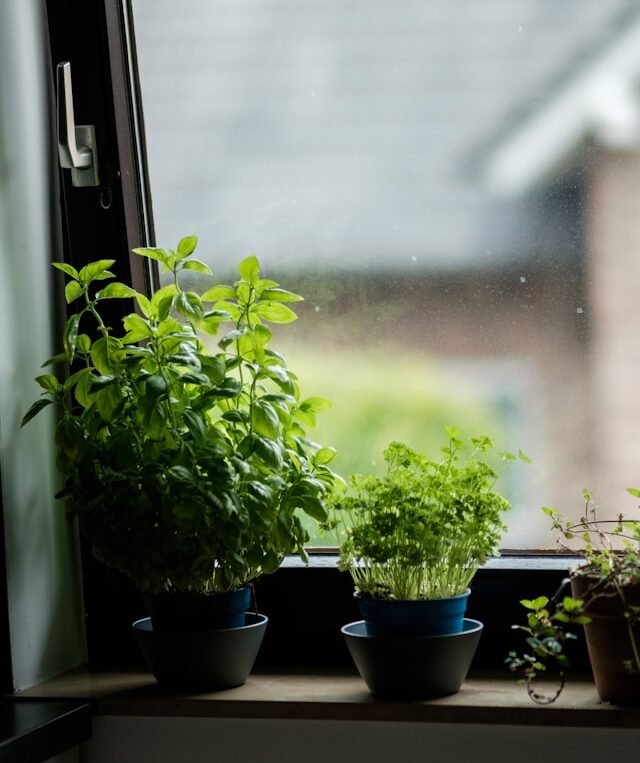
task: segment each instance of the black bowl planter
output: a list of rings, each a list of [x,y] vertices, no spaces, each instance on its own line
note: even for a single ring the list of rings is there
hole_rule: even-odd
[[[181,593],[166,593],[149,596],[150,617],[133,623],[134,635],[149,667],[160,684],[169,688],[197,691],[215,691],[229,688],[243,684],[252,669],[265,632],[267,621],[265,616],[246,612],[251,603],[251,591],[248,586],[230,592],[213,594]]]
[[[382,697],[425,699],[449,695],[458,691],[466,677],[479,642],[483,626],[480,622],[470,619],[464,619],[462,631],[455,633],[429,636],[410,635],[370,636],[364,620],[344,625],[342,631],[351,655],[360,674],[371,692]]]
[[[268,619],[265,615],[245,613],[245,624],[239,627],[208,630],[174,631],[155,631],[149,617],[133,623],[133,629],[137,642],[151,671],[160,685],[167,688],[188,691],[217,691],[242,685],[250,673],[261,645]]]

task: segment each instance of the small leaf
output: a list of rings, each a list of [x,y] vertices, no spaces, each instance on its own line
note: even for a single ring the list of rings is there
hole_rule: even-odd
[[[126,298],[137,296],[137,292],[129,286],[119,282],[113,282],[108,285],[97,293],[96,296],[99,299]]]
[[[296,302],[303,301],[303,297],[294,293],[285,290],[280,288],[275,288],[271,289],[266,289],[260,293],[260,298],[265,301],[288,302]]]
[[[317,452],[315,456],[315,460],[316,464],[324,465],[329,463],[335,458],[336,454],[336,450],[331,447],[324,447]]]
[[[76,348],[79,353],[86,354],[90,352],[91,344],[91,340],[89,336],[85,334],[79,334],[76,339]]]
[[[105,259],[90,263],[83,267],[79,272],[79,278],[81,281],[88,282],[95,280],[104,280],[105,276],[107,278],[113,277],[113,274],[107,272],[110,267],[116,262],[112,259]]]
[[[177,253],[181,259],[187,257],[192,254],[196,247],[199,239],[195,236],[189,236],[181,239],[178,245],[177,249]]]
[[[229,299],[236,299],[236,292],[232,287],[224,285],[218,285],[209,289],[202,295],[201,300],[208,302],[212,302]]]
[[[255,285],[258,279],[260,266],[258,260],[255,256],[250,256],[240,262],[239,267],[239,271],[241,278],[250,285]]]
[[[204,315],[204,309],[201,301],[197,294],[193,292],[180,292],[175,301],[175,309],[179,312],[186,318],[195,320],[202,319]]]
[[[302,401],[299,406],[300,409],[306,412],[316,413],[331,409],[333,406],[329,400],[321,397],[309,397]]]
[[[84,289],[81,284],[74,280],[68,282],[65,286],[65,299],[68,305],[84,293]]]
[[[116,369],[118,360],[122,354],[121,346],[119,341],[113,337],[102,337],[95,341],[91,349],[91,358],[94,365],[100,374],[105,375],[111,375]]]
[[[41,375],[35,378],[35,381],[46,391],[53,394],[57,393],[60,389],[61,385],[57,378],[50,374],[44,374],[46,375]]]
[[[69,363],[73,360],[75,352],[78,330],[80,319],[80,314],[75,314],[70,317],[66,323],[63,335],[63,342]]]
[[[154,310],[151,301],[144,295],[137,292],[134,295],[134,296],[139,307],[141,311],[146,318],[150,318],[154,315]]]
[[[79,277],[79,272],[72,266],[66,263],[62,262],[54,262],[51,263],[53,267],[63,272],[71,277],[77,281]]]
[[[126,342],[129,343],[141,340],[141,339],[151,337],[153,333],[152,329],[148,322],[136,313],[132,313],[123,318],[123,323],[125,330],[129,333],[126,338]],[[134,340],[129,336],[134,335]]]
[[[259,302],[251,309],[262,319],[272,323],[283,324],[289,323],[295,321],[297,317],[296,313],[285,305],[279,302]]]
[[[42,398],[33,403],[32,405],[24,416],[21,422],[21,427],[23,427],[39,413],[43,409],[49,405],[53,403],[53,400],[46,398]]]
[[[136,248],[132,250],[134,254],[158,261],[164,264],[168,263],[169,255],[166,250],[158,248]]]
[[[212,275],[213,273],[210,267],[204,263],[199,260],[195,259],[191,259],[183,264],[183,270],[190,270],[209,275]]]

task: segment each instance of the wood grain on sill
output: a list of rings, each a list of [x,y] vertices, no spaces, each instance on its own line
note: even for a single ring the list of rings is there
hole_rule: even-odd
[[[523,686],[516,684],[510,676],[501,674],[471,677],[456,695],[427,701],[387,701],[373,697],[358,676],[345,670],[317,671],[289,669],[252,674],[244,686],[220,692],[197,694],[179,694],[162,690],[149,673],[108,671],[101,672],[73,671],[19,694],[15,698],[70,699],[88,699],[93,701],[96,713],[107,715],[282,719],[392,721],[435,723],[463,723],[640,728],[640,708],[618,707],[599,701],[591,681],[572,677],[559,700],[550,706],[538,706],[530,701]]]

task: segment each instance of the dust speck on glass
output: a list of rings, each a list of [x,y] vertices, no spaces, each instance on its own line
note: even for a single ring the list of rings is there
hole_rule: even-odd
[[[554,505],[565,515],[580,516],[583,486],[600,499],[601,515],[633,509],[624,488],[638,485],[640,453],[640,89],[640,3],[623,0],[393,0],[133,0],[158,245],[171,247],[185,234],[200,236],[199,254],[224,279],[245,256],[256,253],[268,278],[281,279],[307,298],[283,348],[309,391],[334,401],[317,437],[339,449],[335,467],[344,474],[382,468],[382,449],[393,438],[430,452],[444,443],[443,425],[454,424],[469,434],[488,433],[501,446],[527,452],[534,464],[513,469],[503,489],[513,503],[505,547],[542,548],[554,542],[539,506]]]

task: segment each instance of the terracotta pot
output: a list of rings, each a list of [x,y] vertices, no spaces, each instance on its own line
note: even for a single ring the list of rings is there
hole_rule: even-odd
[[[621,599],[614,588],[598,584],[596,577],[587,575],[571,578],[572,597],[584,599],[587,603],[594,593],[599,594],[587,606],[586,613],[591,619],[591,623],[584,626],[587,645],[597,693],[602,700],[620,704],[640,704],[640,673],[629,672],[625,667],[625,661],[630,661],[635,664],[631,635],[628,624],[624,616],[624,607]],[[640,585],[629,585],[622,588],[627,605],[640,606]],[[636,622],[631,628],[638,650],[640,650],[640,623]]]

